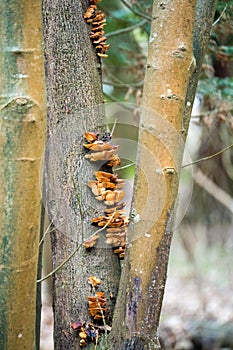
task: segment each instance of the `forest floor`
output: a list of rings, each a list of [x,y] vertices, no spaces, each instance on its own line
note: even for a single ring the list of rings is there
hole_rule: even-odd
[[[200,349],[204,350],[233,349],[233,257],[232,253],[233,243],[233,227],[227,227],[229,235],[225,236],[225,243],[218,237],[212,237],[209,241],[207,232],[205,228],[201,226],[193,227],[182,225],[175,233],[172,245],[167,282],[165,292],[160,325],[160,336],[162,339],[161,343],[164,349],[177,349],[182,350]]]
[[[232,255],[233,241],[232,228],[228,228],[230,235],[223,243],[214,238],[212,243],[207,237],[206,230],[202,227],[193,227],[181,225],[175,232],[171,252],[169,265],[168,278],[165,292],[159,332],[162,349],[167,349],[190,350],[196,349],[201,350],[217,350],[222,349],[226,350],[233,349],[233,253]],[[53,350],[53,341],[52,336],[53,322],[52,315],[51,298],[49,294],[49,289],[45,286],[43,289],[43,297],[41,343],[41,350]]]

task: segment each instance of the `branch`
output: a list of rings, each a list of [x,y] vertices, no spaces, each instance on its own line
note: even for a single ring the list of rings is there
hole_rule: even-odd
[[[105,92],[104,93],[104,94],[110,101],[115,102],[120,102],[118,99],[113,96],[108,94]]]
[[[127,165],[116,168],[114,168],[114,171],[117,171],[128,168],[129,167],[137,165],[133,162],[134,163],[127,164]]]
[[[56,229],[60,228],[62,225],[62,224],[58,226],[52,228],[54,221],[54,217],[50,222],[47,228],[43,234],[43,235],[40,240],[39,243],[39,248],[44,242],[45,238],[47,235],[47,234],[51,233]]]
[[[132,83],[128,84],[121,81],[120,79],[110,72],[108,72],[108,76],[112,79],[116,81],[111,85],[118,87],[128,87],[126,88],[133,87],[139,87],[139,88],[143,86],[144,82],[144,79],[140,81],[137,83]],[[117,84],[118,84],[119,82],[119,85],[114,85]],[[109,84],[111,84],[110,82]]]
[[[111,36],[120,35],[126,33],[135,29],[142,26],[147,23],[147,20],[142,20],[142,21],[138,23],[128,27],[124,28],[114,31],[111,32],[105,35],[106,38],[113,37]]]
[[[152,19],[148,16],[136,10],[125,0],[121,0],[122,3],[135,14],[145,19],[150,22],[151,20]]]
[[[199,118],[203,118],[207,116],[217,115],[217,113],[223,113],[230,112],[232,110],[232,106],[228,107],[230,108],[219,109],[219,108],[209,111],[199,113],[201,114],[196,114],[192,116],[191,115],[191,119]]]
[[[212,25],[212,28],[218,23],[223,16],[226,11],[227,7],[227,4],[220,15]]]
[[[48,278],[52,276],[66,264],[76,253],[79,250],[83,243],[81,243],[66,259],[62,261],[62,263],[58,265],[55,269],[48,274],[42,278],[38,280],[37,279],[37,283],[40,283]],[[98,233],[102,231],[110,224],[113,219],[114,215],[116,211],[116,208],[113,213],[109,218],[109,219],[105,225],[106,226],[104,226],[96,231],[93,235],[88,238],[89,239],[94,236]]]
[[[228,150],[232,147],[233,147],[233,144],[230,145],[223,149],[209,156],[204,157],[190,163],[188,163],[182,166],[182,168],[184,168],[198,163],[204,161],[211,159],[219,155]]]
[[[232,214],[233,212],[233,198],[226,192],[218,186],[210,179],[199,169],[200,170],[193,172],[193,177],[194,181],[206,191],[219,202],[225,206]]]
[[[55,269],[48,274],[42,278],[36,281],[38,283],[40,283],[48,278],[52,276],[66,264],[76,253],[81,247],[82,246],[82,242],[66,259],[62,261],[62,263],[58,265]]]
[[[111,82],[103,81],[103,84],[108,85],[109,85],[120,88],[122,87],[126,87],[128,88],[132,87],[141,88],[143,87],[143,81],[142,81],[138,83],[129,83],[131,84],[123,83],[115,83]]]

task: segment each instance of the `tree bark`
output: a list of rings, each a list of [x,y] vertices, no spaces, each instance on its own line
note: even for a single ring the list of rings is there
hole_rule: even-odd
[[[193,51],[193,39],[194,21],[196,13],[196,1],[170,1],[162,2],[154,1],[153,6],[152,23],[143,95],[139,136],[138,171],[136,179],[132,212],[136,218],[130,223],[129,242],[116,305],[111,336],[111,349],[131,350],[136,349],[154,349],[158,347],[157,333],[166,279],[168,259],[172,236],[182,154],[198,77],[203,56],[207,41],[204,37],[208,37],[214,13],[214,2],[205,7],[206,11],[204,17],[211,13],[212,17],[206,21],[207,26],[203,34],[196,34],[201,31],[199,25],[201,9],[198,9],[195,41],[199,40],[195,47],[201,46],[201,53],[198,49],[198,66],[196,67]],[[144,210],[149,197],[150,210]],[[192,85],[189,89],[190,79],[194,79]]]
[[[88,5],[88,1],[58,0],[43,0],[44,34],[48,105],[48,139],[46,155],[46,176],[47,205],[49,217],[54,228],[52,235],[52,251],[53,267],[56,267],[81,245],[77,252],[54,276],[53,282],[54,294],[54,321],[55,349],[80,349],[79,340],[71,329],[71,323],[77,321],[86,322],[91,319],[88,314],[87,297],[91,293],[90,286],[87,282],[87,278],[93,275],[101,279],[102,283],[98,290],[104,291],[108,299],[107,306],[110,310],[110,319],[113,309],[115,296],[117,295],[120,272],[120,265],[117,256],[113,254],[112,249],[94,248],[89,252],[80,244],[95,231],[90,223],[92,218],[103,212],[103,205],[94,198],[87,186],[87,182],[93,179],[93,171],[98,170],[97,166],[84,159],[83,142],[83,134],[88,131],[100,131],[104,129],[105,117],[104,112],[99,59],[96,54],[89,37],[90,27],[83,19],[83,15]],[[110,293],[114,295],[113,300],[109,298]]]
[[[1,202],[0,215],[1,230],[0,247],[1,254],[0,261],[0,328],[0,348],[6,350],[35,349],[36,289],[36,283],[41,204],[40,173],[41,161],[44,149],[45,133],[45,109],[44,68],[42,48],[41,7],[40,1],[22,1],[14,0],[8,1],[2,0],[0,8],[2,30],[1,34],[0,79],[1,90],[0,101],[1,124],[0,155],[1,159],[0,176],[0,198]]]

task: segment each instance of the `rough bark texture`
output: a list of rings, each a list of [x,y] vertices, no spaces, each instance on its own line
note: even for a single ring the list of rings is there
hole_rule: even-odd
[[[87,185],[88,180],[93,179],[93,170],[99,170],[97,166],[84,159],[83,142],[83,135],[85,131],[92,131],[101,130],[105,119],[103,108],[103,101],[100,71],[100,63],[89,38],[90,28],[83,19],[83,15],[88,5],[88,1],[59,0],[43,0],[44,31],[48,105],[48,146],[46,156],[47,207],[49,216],[55,227],[52,236],[52,255],[54,268],[60,264],[72,251],[95,231],[90,223],[92,217],[97,216],[103,209],[103,205],[96,201]],[[89,320],[87,305],[87,296],[92,293],[87,281],[88,276],[94,275],[102,280],[102,285],[97,289],[106,292],[111,315],[114,303],[114,299],[117,294],[120,271],[119,259],[113,254],[112,249],[94,248],[88,252],[82,246],[71,260],[62,267],[54,276],[54,319],[55,349],[79,349],[79,340],[71,329],[71,322],[78,321],[84,322]],[[108,299],[110,292],[114,295],[113,300]],[[100,108],[91,108],[99,104]]]
[[[0,199],[1,203],[0,214],[1,233],[0,242],[0,329],[0,348],[7,350],[34,349],[35,344],[36,288],[36,283],[40,219],[41,193],[39,180],[41,160],[44,148],[45,126],[45,112],[44,67],[42,50],[41,9],[40,1],[13,0],[9,1],[3,0],[0,5],[1,27],[0,84],[0,127],[1,131],[0,146]]]
[[[213,17],[214,5],[212,1],[205,8],[206,12],[204,17],[212,13],[212,18],[206,21],[207,26],[203,34],[196,34],[194,38],[199,41],[195,47],[201,46],[201,52],[198,51],[198,68],[196,68],[193,53],[193,35],[196,1],[154,1],[153,10],[153,16],[143,96],[143,107],[150,109],[142,110],[139,137],[138,169],[133,207],[137,220],[133,220],[130,226],[130,242],[127,251],[125,264],[119,291],[111,336],[112,340],[112,349],[130,350],[135,349],[154,349],[158,346],[157,341],[157,331],[165,286],[169,253],[172,236],[175,208],[183,146],[187,131],[196,84],[188,94],[191,77],[197,83],[200,66],[207,40],[208,35]],[[151,190],[152,190],[155,196],[151,200],[151,210],[142,212]],[[154,224],[147,226],[153,216],[153,207],[161,207],[161,214],[154,219]],[[199,22],[202,9],[198,9],[197,16]],[[196,31],[200,33],[200,21],[196,26]],[[157,163],[157,169],[153,170],[152,162]],[[147,183],[153,183],[152,187],[147,188]],[[182,123],[185,114],[186,124]],[[146,154],[151,152],[149,158]]]

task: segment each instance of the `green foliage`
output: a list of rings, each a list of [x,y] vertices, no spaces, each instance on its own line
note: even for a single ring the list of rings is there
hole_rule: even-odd
[[[104,89],[108,101],[118,101],[127,99],[131,102],[135,102],[137,89],[143,87],[144,69],[146,60],[148,36],[150,27],[150,21],[140,15],[150,16],[151,0],[144,1],[143,5],[139,4],[135,1],[127,1],[132,10],[125,5],[123,1],[117,0],[113,2],[102,0],[101,5],[101,9],[106,13],[107,19],[107,23],[105,30],[110,46],[108,59],[103,61],[103,81],[105,82]],[[133,89],[127,94],[129,88]]]
[[[106,0],[102,0],[101,7],[107,16],[107,25],[105,28],[106,35],[110,44],[109,57],[103,61],[103,76],[105,97],[107,101],[120,101],[124,100],[138,104],[137,96],[138,90],[142,90],[147,51],[147,46],[150,27],[150,21],[146,19],[151,17],[152,0],[141,1],[135,0],[117,0],[113,2]],[[209,45],[209,49],[206,56],[199,84],[198,91],[208,97],[212,98],[216,97],[229,101],[233,98],[233,81],[232,83],[233,72],[233,0],[220,0],[217,4],[217,8]]]
[[[232,16],[233,12],[233,0],[219,0],[217,4],[217,8],[215,18],[215,20],[217,16],[218,16],[225,10],[227,15],[230,17]]]

